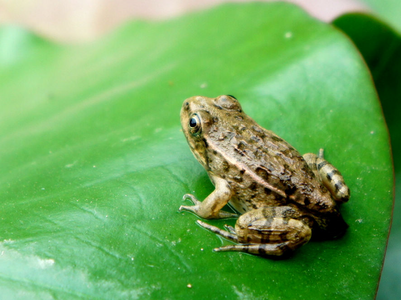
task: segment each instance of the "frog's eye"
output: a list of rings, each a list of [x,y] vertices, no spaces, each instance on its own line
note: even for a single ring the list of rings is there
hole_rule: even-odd
[[[193,114],[189,120],[189,129],[192,135],[193,134],[198,134],[200,132],[201,128],[201,121],[198,115],[197,114]]]

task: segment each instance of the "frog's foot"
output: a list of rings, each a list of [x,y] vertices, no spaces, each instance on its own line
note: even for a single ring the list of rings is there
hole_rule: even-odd
[[[196,214],[199,209],[199,208],[201,205],[201,201],[198,200],[194,195],[190,194],[185,194],[182,199],[184,201],[188,199],[189,199],[196,205],[192,206],[186,206],[182,205],[179,207],[179,211],[187,211],[192,212]]]
[[[256,255],[265,256],[281,256],[286,255],[293,252],[290,246],[288,240],[287,242],[271,244],[246,244],[230,245],[216,248],[212,250],[216,252],[231,251],[244,252]]]
[[[206,223],[199,220],[197,220],[197,223],[204,228],[213,232],[229,240],[236,242],[238,242],[238,238],[236,234],[234,229],[230,226],[234,231],[235,232],[228,232],[223,230],[219,228]]]
[[[229,218],[235,218],[239,216],[236,214],[221,210],[217,213],[217,216],[210,216],[203,214],[202,215],[203,209],[203,208],[201,204],[197,204],[199,203],[203,203],[199,201],[193,206],[186,206],[182,205],[179,207],[179,211],[188,211],[194,213],[199,216],[206,219],[210,219]]]
[[[183,196],[183,200],[189,199],[195,204],[192,206],[183,206],[185,205],[180,206],[179,211],[188,211],[194,213],[200,217],[207,219],[229,218],[238,217],[238,215],[236,214],[221,210],[216,206],[214,201],[207,200],[212,197],[219,196],[219,193],[214,192],[207,198],[202,202],[197,199],[194,195],[190,194],[186,194]],[[227,203],[222,202],[223,206]]]
[[[194,195],[190,194],[185,194],[182,199],[184,201],[188,199],[189,199],[196,205],[200,205],[201,201],[198,200]]]

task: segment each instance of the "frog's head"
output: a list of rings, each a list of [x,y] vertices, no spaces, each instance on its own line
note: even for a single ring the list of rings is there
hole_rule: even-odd
[[[207,150],[209,146],[210,136],[211,131],[215,131],[217,123],[224,122],[224,118],[230,118],[226,115],[242,113],[242,109],[241,106],[235,97],[228,95],[224,95],[214,98],[210,98],[202,96],[196,96],[186,99],[183,104],[180,115],[182,128],[191,150],[199,162],[207,169]]]

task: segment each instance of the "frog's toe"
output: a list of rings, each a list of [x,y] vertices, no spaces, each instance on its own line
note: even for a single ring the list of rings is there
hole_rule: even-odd
[[[183,199],[184,202],[185,200],[189,199],[196,205],[200,203],[201,201],[198,200],[194,195],[190,194],[185,194],[182,199]]]
[[[179,211],[187,211],[191,212],[196,213],[196,207],[194,206],[185,206],[182,205],[179,207]]]

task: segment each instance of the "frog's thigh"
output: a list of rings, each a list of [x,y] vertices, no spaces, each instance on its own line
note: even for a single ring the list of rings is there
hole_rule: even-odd
[[[334,166],[324,159],[323,154],[323,149],[320,149],[318,157],[316,154],[310,153],[304,154],[303,156],[309,167],[315,174],[315,175],[326,187],[331,193],[334,199],[339,202],[344,202],[348,201],[350,196],[350,192],[348,187],[345,183],[343,178],[340,172]]]
[[[213,181],[215,185],[215,190],[203,201],[198,201],[193,195],[188,195],[196,205],[192,206],[181,206],[179,210],[184,210],[193,212],[202,218],[211,219],[221,218],[234,217],[238,215],[227,212],[221,210],[228,202],[232,196],[232,191],[227,181],[219,177],[211,176]]]
[[[235,245],[227,246],[215,249],[217,251],[239,251],[259,255],[269,255],[280,256],[292,252],[309,241],[312,233],[310,227],[304,221],[289,217],[294,211],[291,207],[266,207],[251,211],[241,216],[238,220],[236,226],[236,232],[239,245]]]

